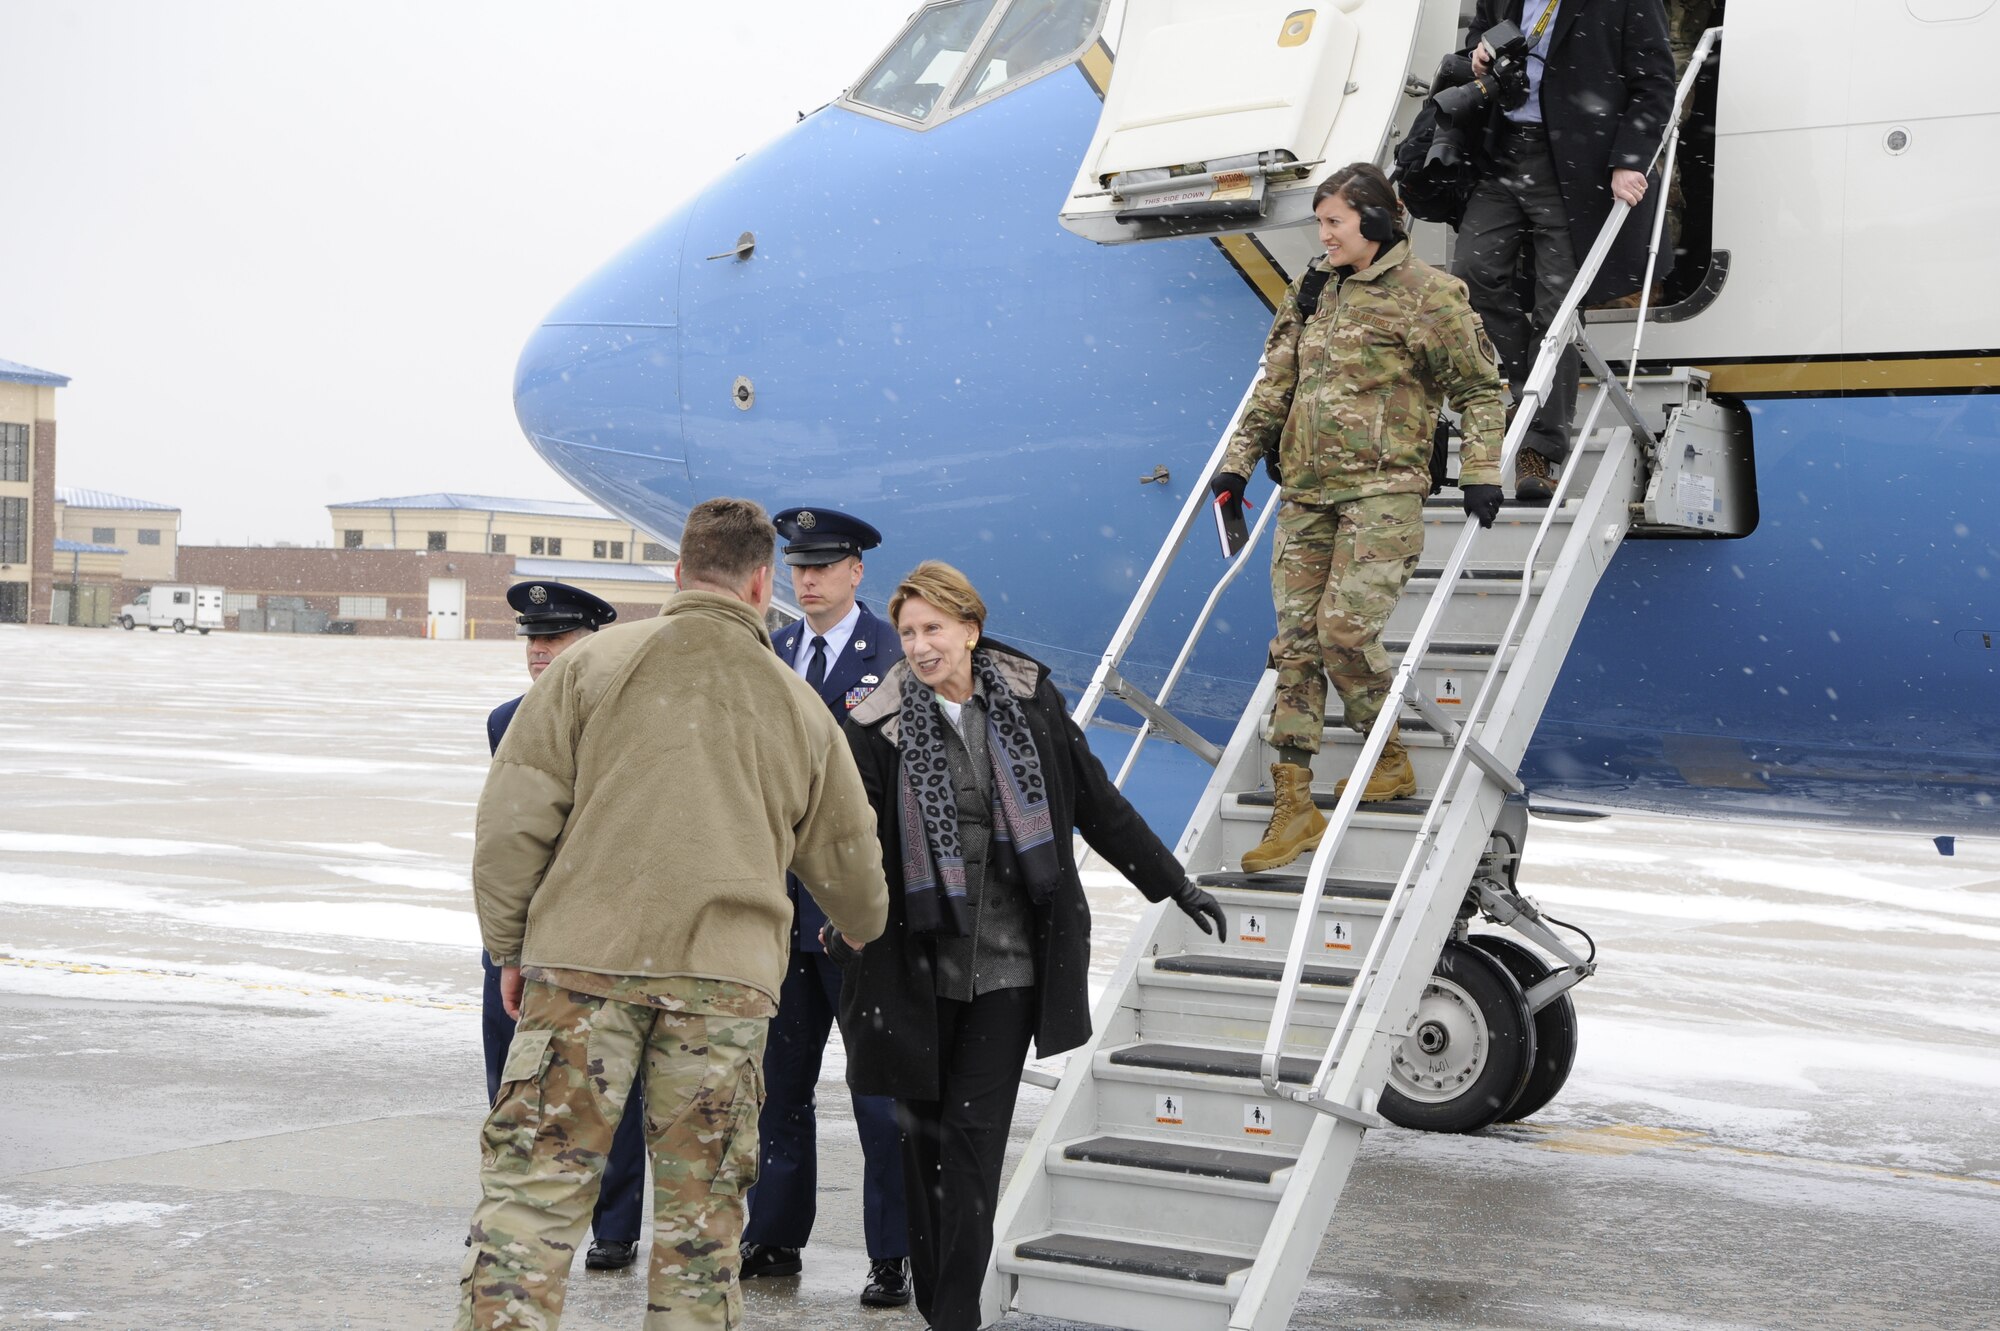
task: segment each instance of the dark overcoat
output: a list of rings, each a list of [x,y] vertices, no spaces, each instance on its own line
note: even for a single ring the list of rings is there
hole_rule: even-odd
[[[989,638],[982,638],[978,650],[990,653],[1026,716],[1049,792],[1061,881],[1049,899],[1035,908],[1033,949],[1037,962],[1035,1047],[1041,1058],[1076,1048],[1091,1035],[1088,988],[1091,916],[1077,870],[1071,828],[1153,902],[1167,898],[1186,881],[1182,866],[1110,780],[1071,718],[1044,665]],[[857,957],[838,946],[833,953],[845,962],[841,1003],[842,1029],[848,1045],[848,1082],[855,1092],[927,1100],[938,1098],[938,1034],[933,941],[908,933],[903,897],[900,812],[900,682],[907,665],[897,665],[872,697],[850,712],[846,732],[877,820],[890,899],[887,929]]]
[[[1541,109],[1579,267],[1614,205],[1609,179],[1614,168],[1645,171],[1663,136],[1674,94],[1674,62],[1661,0],[1561,0],[1539,89]],[[1658,172],[1653,172],[1644,202],[1625,223],[1584,303],[1601,303],[1637,290],[1643,279],[1653,208],[1660,200]],[[1521,20],[1524,0],[1480,0],[1468,34],[1473,45],[1494,23]],[[1493,108],[1477,164],[1484,174],[1497,174],[1494,148],[1503,113]],[[1671,266],[1672,252],[1663,244],[1659,274]]]

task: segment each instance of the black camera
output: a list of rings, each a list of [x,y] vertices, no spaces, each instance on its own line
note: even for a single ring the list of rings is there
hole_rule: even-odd
[[[1510,111],[1524,105],[1529,93],[1528,68],[1529,42],[1516,23],[1504,22],[1488,30],[1481,41],[1493,54],[1486,73],[1477,74],[1469,57],[1461,54],[1448,55],[1441,61],[1433,82],[1430,102],[1437,124],[1427,162],[1451,168],[1464,159],[1463,133],[1481,119],[1493,104]]]

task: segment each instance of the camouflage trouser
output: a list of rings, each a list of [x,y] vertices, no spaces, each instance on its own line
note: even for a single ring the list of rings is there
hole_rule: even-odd
[[[1393,678],[1392,664],[1380,641],[1384,627],[1417,563],[1423,545],[1422,495],[1394,494],[1319,507],[1285,501],[1279,512],[1271,571],[1278,632],[1271,645],[1270,664],[1279,673],[1269,741],[1317,753],[1321,743],[1327,679],[1342,699],[1347,724],[1364,734],[1380,711]]]
[[[613,1135],[629,1090],[643,1061],[646,1133],[654,1176],[654,1227],[645,1331],[740,1327],[739,1242],[746,1214],[742,1195],[756,1179],[758,1119],[763,1098],[762,1061],[769,1020],[677,1012],[589,996],[528,979],[519,1023],[502,1076],[501,1095],[481,1131],[483,1198],[474,1214],[456,1329],[550,1331],[558,1325],[573,1254],[589,1222]]]

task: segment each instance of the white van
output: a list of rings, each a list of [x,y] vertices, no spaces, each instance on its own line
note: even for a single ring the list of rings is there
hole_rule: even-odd
[[[181,634],[192,628],[203,635],[223,626],[224,604],[224,589],[220,587],[185,585],[158,585],[139,593],[134,602],[121,607],[117,622],[128,631],[142,625],[154,631],[167,626]]]

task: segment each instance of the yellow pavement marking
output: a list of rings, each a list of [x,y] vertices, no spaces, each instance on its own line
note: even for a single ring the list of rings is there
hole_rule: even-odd
[[[447,1011],[478,1012],[479,1004],[409,997],[401,995],[365,993],[345,989],[249,980],[162,968],[120,967],[91,963],[23,958],[0,954],[0,963],[27,969],[51,970],[88,975],[111,975],[190,980],[232,986],[246,991],[281,992],[316,997],[331,997],[355,1001],[405,1005]]]
[[[1565,1153],[1600,1156],[1625,1156],[1656,1149],[1698,1152],[1717,1152],[1776,1163],[1815,1165],[1867,1175],[1919,1181],[1977,1184],[2000,1189],[2000,1179],[1976,1175],[1838,1160],[1737,1146],[1713,1140],[1705,1133],[1638,1124],[1615,1124],[1592,1128],[1557,1128],[1517,1122],[1508,1126],[1533,1138],[1523,1144]]]

